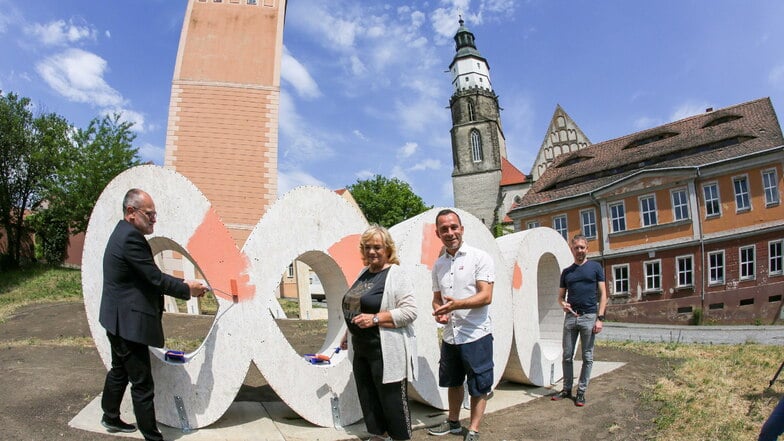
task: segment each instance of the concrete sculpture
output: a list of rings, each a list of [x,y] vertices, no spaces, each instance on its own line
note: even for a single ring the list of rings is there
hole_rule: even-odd
[[[302,187],[291,191],[271,206],[250,234],[241,252],[203,194],[186,178],[173,171],[150,165],[132,168],[115,178],[101,194],[90,219],[85,242],[82,275],[85,306],[91,331],[104,365],[110,366],[109,344],[98,318],[101,294],[103,253],[110,232],[121,215],[121,200],[128,188],[139,187],[150,193],[156,203],[159,219],[154,236],[148,238],[154,251],[175,250],[191,261],[215,291],[219,307],[211,328],[198,350],[186,355],[184,364],[164,361],[164,350],[153,350],[153,368],[156,381],[156,410],[159,421],[169,426],[197,428],[208,426],[222,416],[234,400],[252,360],[273,389],[292,410],[313,424],[326,427],[352,424],[362,418],[346,352],[337,353],[329,365],[313,365],[293,350],[274,320],[283,316],[274,294],[282,274],[291,261],[298,258],[316,271],[325,289],[329,311],[327,334],[321,352],[332,353],[345,331],[339,300],[360,271],[359,236],[368,225],[363,216],[343,199],[323,187]],[[497,274],[493,300],[495,384],[503,379],[543,386],[560,379],[560,330],[562,315],[555,302],[559,272],[572,261],[567,243],[553,230],[541,228],[494,239],[478,218],[457,209],[466,227],[465,241],[488,251],[496,263]],[[390,231],[399,248],[401,261],[415,282],[420,316],[415,323],[420,364],[418,379],[411,383],[413,398],[440,409],[447,408],[446,391],[437,387],[439,347],[437,324],[428,315],[432,298],[430,270],[442,247],[433,230],[437,207],[393,227]]]

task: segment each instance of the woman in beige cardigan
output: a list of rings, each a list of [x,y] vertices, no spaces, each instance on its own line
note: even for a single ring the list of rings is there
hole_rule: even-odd
[[[413,286],[400,266],[395,245],[388,230],[374,224],[364,232],[360,240],[360,249],[365,267],[355,282],[344,295],[342,309],[352,339],[353,351],[353,370],[359,398],[367,430],[372,436],[368,440],[408,440],[411,436],[411,425],[407,392],[407,381],[416,377],[416,345],[413,327],[417,314]],[[347,347],[347,334],[342,346]]]

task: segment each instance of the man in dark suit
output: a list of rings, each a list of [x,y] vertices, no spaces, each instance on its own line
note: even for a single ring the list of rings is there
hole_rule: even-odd
[[[153,233],[156,216],[155,205],[150,195],[140,189],[131,189],[126,194],[123,201],[124,219],[119,221],[108,241],[104,256],[103,267],[104,278],[99,320],[107,332],[112,354],[111,368],[107,374],[102,399],[103,416],[101,422],[110,432],[133,432],[137,428],[120,420],[120,406],[127,384],[131,382],[131,395],[137,423],[146,440],[158,441],[163,439],[157,427],[154,405],[154,384],[148,346],[163,347],[164,341],[162,322],[163,296],[168,295],[185,300],[203,295],[207,289],[202,283],[195,281],[184,281],[161,272],[154,261],[151,249],[144,236]]]

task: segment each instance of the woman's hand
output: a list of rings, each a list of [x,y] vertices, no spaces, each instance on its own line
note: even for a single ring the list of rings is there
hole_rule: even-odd
[[[352,323],[361,328],[369,328],[378,325],[375,323],[373,323],[374,314],[364,314],[364,313],[356,316],[352,319]]]

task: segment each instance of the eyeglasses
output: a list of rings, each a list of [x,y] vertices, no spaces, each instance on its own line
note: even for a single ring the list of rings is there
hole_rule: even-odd
[[[147,219],[151,221],[156,219],[157,217],[157,212],[155,211],[146,211],[142,210],[139,208],[134,208],[134,211],[140,212],[144,214]]]

